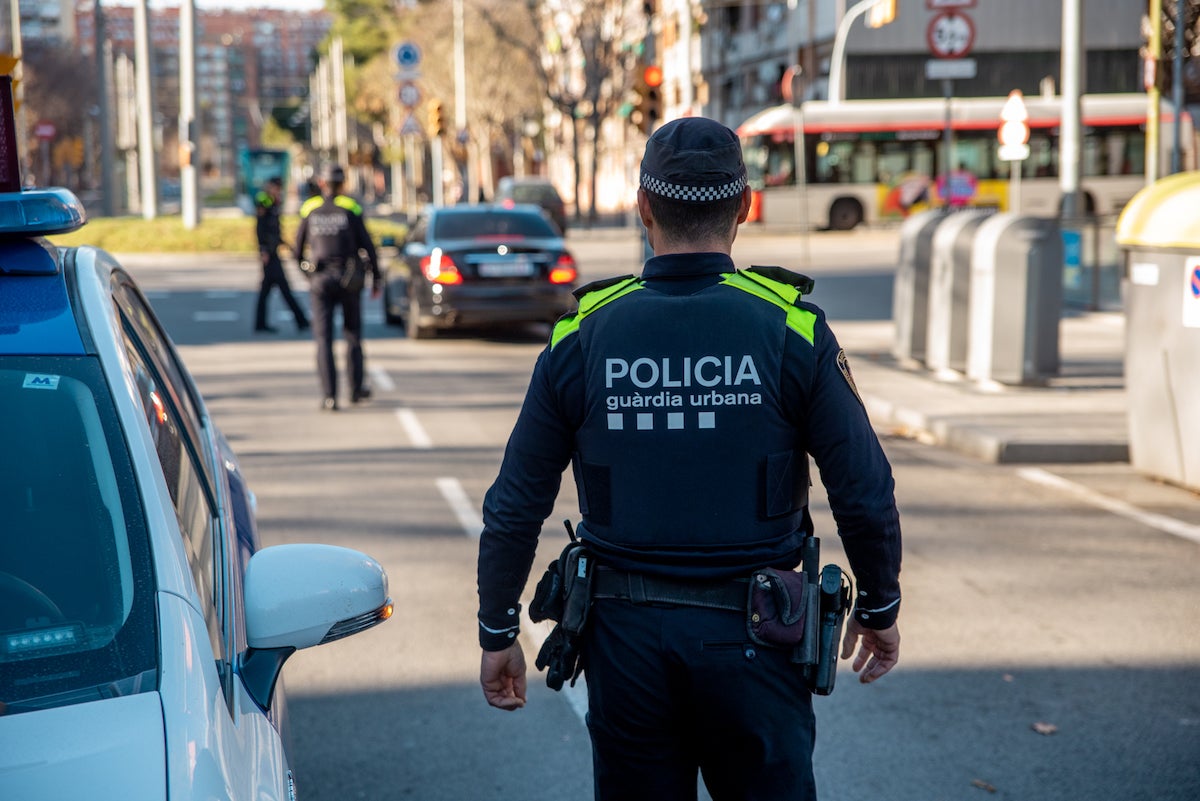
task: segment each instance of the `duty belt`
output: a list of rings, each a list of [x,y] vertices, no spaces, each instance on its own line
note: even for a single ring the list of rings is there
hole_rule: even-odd
[[[747,606],[748,579],[694,580],[672,579],[625,572],[598,565],[593,577],[592,599],[615,599],[628,600],[634,603],[664,603],[744,612]]]

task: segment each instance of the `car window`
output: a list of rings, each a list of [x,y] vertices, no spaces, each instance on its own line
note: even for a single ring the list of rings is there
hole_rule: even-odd
[[[169,344],[160,339],[154,340],[159,329],[155,316],[138,293],[126,293],[124,305],[118,303],[126,352],[134,372],[136,388],[178,520],[189,564],[197,589],[218,669],[225,686],[227,701],[230,697],[232,669],[225,626],[231,613],[226,588],[228,578],[222,568],[225,556],[216,509],[216,492],[205,469],[208,454],[203,444],[200,421],[188,412],[197,408],[189,393],[190,382],[184,375]],[[127,309],[140,319],[140,324],[131,318]],[[188,382],[182,388],[175,382]]]
[[[439,216],[434,221],[434,240],[504,236],[539,237],[557,237],[558,234],[547,220],[539,215],[515,212],[481,211],[458,212]]]
[[[106,382],[95,357],[0,357],[0,504],[5,522],[0,531],[0,715],[156,689],[157,643],[154,591],[146,526],[123,436]]]
[[[544,206],[557,204],[561,202],[555,189],[548,185],[527,184],[514,186],[511,193],[514,201],[521,203],[530,203]]]

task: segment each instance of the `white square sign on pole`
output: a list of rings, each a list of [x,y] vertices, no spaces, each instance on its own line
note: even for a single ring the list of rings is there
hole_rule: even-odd
[[[1185,262],[1183,296],[1183,326],[1190,328],[1200,328],[1200,257],[1190,257]]]

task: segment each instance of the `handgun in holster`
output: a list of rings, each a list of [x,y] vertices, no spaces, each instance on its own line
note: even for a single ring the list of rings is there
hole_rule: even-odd
[[[851,590],[850,580],[836,564],[829,564],[819,569],[819,538],[808,536],[803,545],[802,566],[807,578],[808,608],[805,637],[793,655],[793,661],[803,665],[805,678],[811,692],[818,695],[829,695],[834,689],[842,628],[850,608]]]

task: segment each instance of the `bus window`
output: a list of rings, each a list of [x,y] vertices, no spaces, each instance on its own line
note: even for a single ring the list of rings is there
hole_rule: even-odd
[[[851,181],[855,183],[874,183],[877,179],[876,158],[877,152],[874,142],[859,142],[853,156],[851,167]]]

